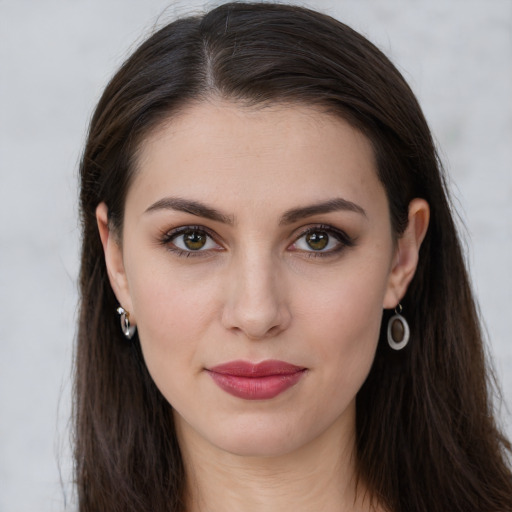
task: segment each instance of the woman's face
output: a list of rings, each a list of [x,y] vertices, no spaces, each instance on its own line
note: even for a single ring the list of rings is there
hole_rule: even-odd
[[[173,407],[179,435],[239,455],[273,455],[289,453],[326,435],[354,434],[355,398],[369,371],[376,351],[383,308],[393,308],[405,291],[406,277],[392,236],[386,194],[377,177],[373,153],[368,140],[344,121],[308,107],[278,105],[255,109],[219,101],[193,105],[145,140],[138,158],[138,171],[127,198],[121,248],[103,232],[110,277],[117,297],[136,323],[147,367],[158,388]],[[99,210],[100,231],[106,229]]]

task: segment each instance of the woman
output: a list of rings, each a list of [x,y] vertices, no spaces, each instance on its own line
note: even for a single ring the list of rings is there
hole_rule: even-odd
[[[126,62],[105,90],[93,117],[81,167],[81,203],[83,224],[82,297],[76,368],[76,469],[80,510],[188,511],[212,510],[503,511],[512,508],[512,477],[505,455],[511,446],[495,427],[478,320],[434,145],[419,105],[400,74],[379,50],[344,24],[306,9],[279,4],[226,4],[202,16],[175,21],[152,36]]]

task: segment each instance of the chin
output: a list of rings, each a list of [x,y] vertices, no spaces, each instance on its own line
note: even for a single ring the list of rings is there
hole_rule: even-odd
[[[254,436],[247,435],[245,436],[237,436],[228,440],[222,440],[217,444],[218,448],[230,454],[242,457],[267,458],[284,456],[294,451],[300,447],[300,443],[295,443],[290,439],[277,438],[272,439],[267,435]]]
[[[320,434],[307,428],[299,432],[284,421],[274,422],[258,421],[254,420],[243,422],[228,427],[219,423],[219,429],[208,433],[209,441],[221,450],[242,457],[275,457],[284,456],[300,449],[315,439]]]

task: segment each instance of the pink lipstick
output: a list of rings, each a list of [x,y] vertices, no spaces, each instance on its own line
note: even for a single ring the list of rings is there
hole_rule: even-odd
[[[233,361],[208,368],[207,371],[217,385],[226,392],[236,397],[248,400],[260,400],[271,399],[282,393],[297,383],[305,373],[306,368],[296,366],[279,360],[267,360],[256,364],[244,361]]]

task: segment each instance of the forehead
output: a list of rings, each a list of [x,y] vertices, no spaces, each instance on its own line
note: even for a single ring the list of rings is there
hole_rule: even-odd
[[[199,200],[225,199],[241,202],[247,205],[282,203],[283,208],[296,206],[297,202],[308,202],[325,199],[327,195],[342,195],[350,200],[363,201],[365,195],[384,194],[377,176],[374,155],[370,141],[345,120],[311,106],[275,104],[258,107],[248,107],[231,102],[218,100],[191,105],[153,131],[143,142],[138,153],[135,178],[127,198],[144,197],[146,201],[156,200],[164,194],[183,195]]]

